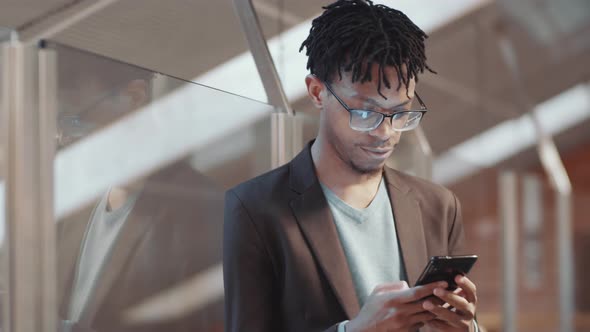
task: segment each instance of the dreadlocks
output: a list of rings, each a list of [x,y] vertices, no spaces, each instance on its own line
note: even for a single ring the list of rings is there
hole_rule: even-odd
[[[325,7],[323,14],[313,20],[309,36],[302,44],[299,51],[306,47],[306,54],[308,58],[307,69],[323,81],[330,82],[334,73],[337,72],[342,80],[342,70],[352,73],[352,82],[360,81],[362,83],[372,80],[371,69],[373,64],[379,64],[378,79],[378,91],[381,96],[386,98],[381,92],[382,81],[388,89],[392,87],[385,74],[385,67],[393,66],[398,74],[398,91],[402,83],[408,88],[410,80],[414,78],[418,80],[418,73],[422,73],[425,69],[435,73],[426,63],[424,40],[429,37],[409,19],[406,15],[399,11],[382,5],[375,5],[369,0],[339,0]],[[404,66],[406,71],[405,75],[401,74]]]

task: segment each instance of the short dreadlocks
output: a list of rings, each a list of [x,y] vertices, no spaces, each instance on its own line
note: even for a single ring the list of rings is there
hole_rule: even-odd
[[[398,91],[402,83],[408,88],[411,78],[419,79],[417,75],[425,70],[435,73],[426,63],[424,40],[429,37],[402,12],[383,5],[375,5],[369,0],[339,0],[322,8],[326,10],[318,17],[313,20],[309,35],[300,48],[300,52],[305,46],[308,59],[307,68],[313,74],[325,82],[330,82],[333,76],[337,71],[342,80],[342,70],[352,73],[352,82],[360,81],[362,83],[372,80],[371,69],[373,64],[379,64],[378,91],[381,96],[385,98],[381,91],[382,81],[388,89],[392,87],[385,74],[385,67],[393,66],[398,73]],[[404,64],[406,68],[406,75],[401,75]]]

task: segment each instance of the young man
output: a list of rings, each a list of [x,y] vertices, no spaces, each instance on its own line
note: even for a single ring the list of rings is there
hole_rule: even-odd
[[[226,193],[224,237],[224,279],[226,295],[226,332],[307,331],[413,331],[425,326],[438,331],[473,331],[477,329],[474,319],[477,299],[474,285],[467,277],[457,277],[458,291],[449,293],[444,282],[412,287],[431,255],[460,255],[463,243],[463,229],[459,202],[453,193],[443,187],[398,172],[385,166],[386,161],[394,151],[402,132],[416,128],[427,109],[415,90],[418,73],[431,69],[425,64],[424,39],[428,37],[402,13],[387,7],[360,0],[340,0],[326,7],[324,13],[313,21],[309,36],[301,46],[307,48],[309,74],[305,80],[311,101],[320,111],[320,128],[316,139],[288,164],[236,187]]]

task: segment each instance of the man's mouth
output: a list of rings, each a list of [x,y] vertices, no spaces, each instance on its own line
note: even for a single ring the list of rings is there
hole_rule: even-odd
[[[379,159],[385,159],[389,157],[393,151],[393,147],[386,148],[378,147],[361,147],[362,151],[363,150],[369,155],[374,158]]]

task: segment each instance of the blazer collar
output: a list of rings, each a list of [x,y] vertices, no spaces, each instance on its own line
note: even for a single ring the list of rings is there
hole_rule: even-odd
[[[315,140],[311,140],[306,146],[290,163],[290,185],[291,189],[300,194],[306,192],[312,185],[320,185],[315,170],[311,153],[311,147]]]
[[[413,194],[411,188],[403,178],[407,176],[385,166],[384,175],[388,189],[389,197],[393,212],[398,242],[401,252],[407,279],[409,285],[413,286],[428,260],[427,249],[420,204]]]
[[[290,164],[290,186],[292,190],[299,194],[290,202],[290,206],[304,236],[309,244],[311,250],[318,262],[320,268],[334,292],[348,319],[352,319],[360,310],[358,300],[347,261],[334,223],[326,200],[316,174],[311,155],[312,140],[301,153],[294,158]]]

